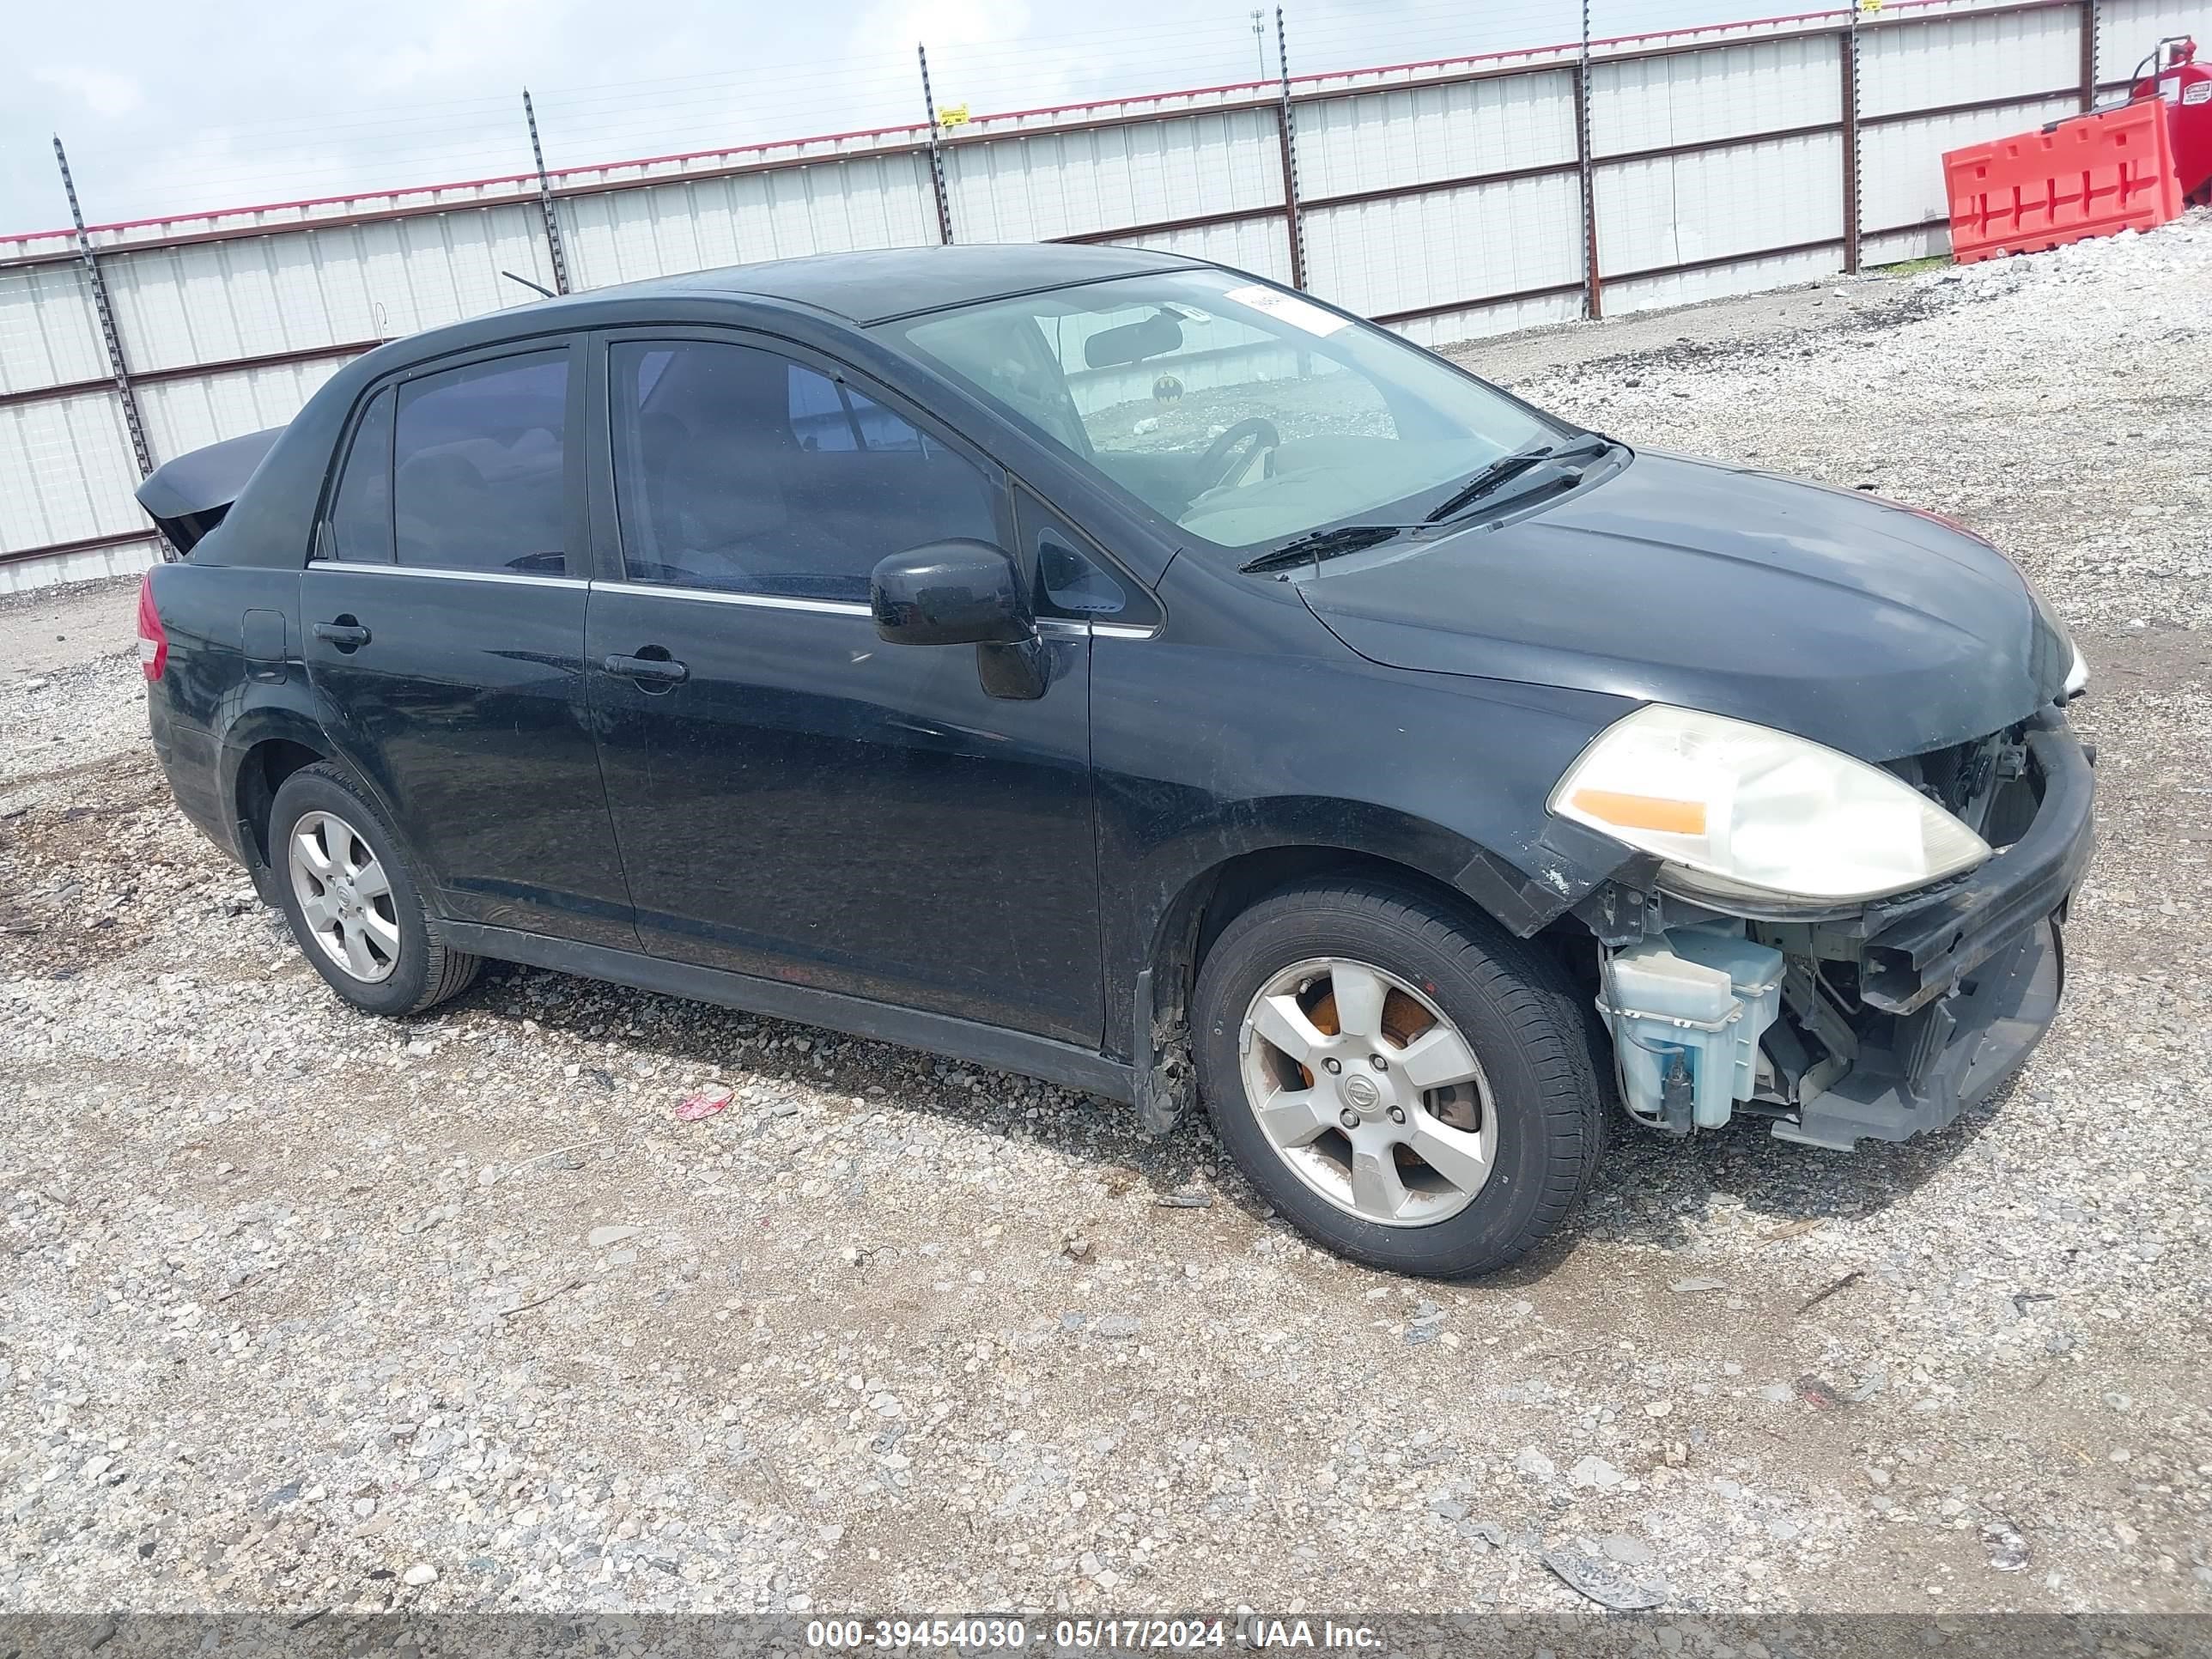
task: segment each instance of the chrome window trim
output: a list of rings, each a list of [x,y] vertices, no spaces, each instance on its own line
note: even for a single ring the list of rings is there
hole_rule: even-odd
[[[1158,631],[1156,627],[1097,622],[1094,621],[1089,626],[1095,637],[1123,640],[1148,640],[1153,638]]]
[[[444,580],[570,588],[587,588],[591,583],[585,578],[507,572],[473,571],[373,562],[349,562],[337,559],[319,558],[309,561],[306,568],[309,572],[319,568],[338,570],[416,576]]]
[[[677,586],[621,580],[595,580],[590,584],[593,588],[653,597],[692,600],[770,609],[866,617],[873,616],[869,605],[854,602],[812,599],[788,596],[751,594],[714,589]]]

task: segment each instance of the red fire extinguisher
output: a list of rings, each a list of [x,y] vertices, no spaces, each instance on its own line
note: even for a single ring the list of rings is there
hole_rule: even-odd
[[[2212,66],[2196,63],[2196,41],[2188,36],[2163,40],[2135,70],[2130,101],[2161,100],[2166,106],[2177,179],[2185,198],[2194,204],[2212,201]]]

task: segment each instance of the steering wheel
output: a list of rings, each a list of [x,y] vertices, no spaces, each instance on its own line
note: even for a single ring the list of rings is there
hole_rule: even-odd
[[[1251,417],[1235,422],[1213,441],[1197,464],[1196,471],[1200,483],[1195,495],[1222,485],[1232,470],[1234,452],[1249,441],[1255,441],[1254,453],[1281,446],[1279,432],[1272,422],[1263,417]]]

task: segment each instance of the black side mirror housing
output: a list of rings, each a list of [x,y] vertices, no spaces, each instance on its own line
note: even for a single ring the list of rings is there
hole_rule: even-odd
[[[876,566],[871,581],[871,605],[878,634],[887,642],[926,645],[1012,645],[1034,637],[1034,619],[1015,560],[1001,548],[975,540],[953,539],[928,544],[887,556]]]

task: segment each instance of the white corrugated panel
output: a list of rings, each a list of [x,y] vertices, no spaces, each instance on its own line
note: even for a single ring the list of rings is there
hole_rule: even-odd
[[[539,297],[500,274],[505,269],[551,285],[540,222],[534,209],[511,206],[102,256],[101,262],[131,368],[141,371],[392,338]]]
[[[1288,236],[1285,218],[1279,213],[1115,240],[1114,245],[1182,254],[1248,271],[1286,284],[1291,277]]]
[[[1417,343],[1433,349],[1443,349],[1462,342],[1579,319],[1584,314],[1582,294],[1577,293],[1456,310],[1392,325],[1394,330]],[[1464,359],[1477,374],[1485,372],[1480,356]]]
[[[559,206],[572,283],[580,290],[662,276],[826,252],[935,244],[939,240],[927,159],[915,154],[767,170],[565,198]]]
[[[1709,152],[1600,165],[1595,175],[1600,270],[1607,276],[1708,260],[1832,238],[1842,239],[1843,151],[1841,134],[1815,134]]]
[[[1607,316],[1643,310],[1669,307],[1817,281],[1842,271],[1841,246],[1834,249],[1742,260],[1711,269],[1606,284],[1601,300]]]
[[[1308,285],[1317,295],[1370,317],[1437,306],[1469,306],[1488,296],[1577,283],[1583,277],[1580,182],[1573,173],[1428,192],[1315,210],[1305,216]]]
[[[1280,146],[1272,111],[1248,110],[1180,117],[1152,123],[952,143],[943,152],[954,233],[961,241],[1038,241],[1281,203]]]
[[[1881,237],[1932,221],[1948,222],[1948,210],[1941,156],[1947,151],[2039,128],[2043,124],[2079,112],[2078,98],[2067,97],[2007,108],[1927,118],[1868,129],[1862,133],[1860,207],[1863,238]],[[1948,246],[1947,235],[1917,252],[1890,252],[1891,258],[1913,258]],[[1863,246],[1863,263],[1875,262]]]
[[[146,520],[131,494],[139,481],[118,400],[112,392],[102,391],[0,407],[0,553],[84,539],[146,527]]]
[[[161,561],[161,543],[150,532],[144,540],[0,565],[0,594],[138,573]]]
[[[1300,105],[1294,118],[1301,194],[1308,199],[1573,161],[1577,154],[1571,75],[1554,70],[1474,82],[1399,88]]]
[[[98,334],[96,316],[82,266],[74,263],[0,270],[0,392],[21,392],[45,386],[81,382],[105,377],[110,370]]]
[[[2079,86],[2081,73],[2079,12],[2072,6],[1863,27],[1860,33],[1860,114],[1869,118],[1936,106],[2014,96],[2027,97]]]
[[[2199,42],[2198,61],[2212,61],[2212,0],[2100,0],[2096,76],[2100,83],[2120,82],[2129,77],[2161,39],[2188,35]]]
[[[297,413],[314,391],[344,366],[345,359],[331,358],[162,381],[139,387],[137,393],[149,443],[157,462],[217,441],[286,423]]]
[[[1591,71],[1591,143],[1595,156],[1651,149],[1842,120],[1842,63],[1838,37],[1813,35],[1619,63],[1596,63]]]

